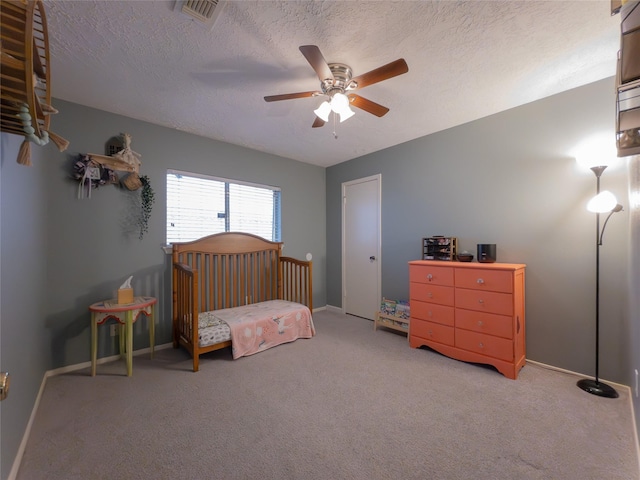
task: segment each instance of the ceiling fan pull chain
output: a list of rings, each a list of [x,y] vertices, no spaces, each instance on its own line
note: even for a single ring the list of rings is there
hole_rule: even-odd
[[[333,135],[336,140],[338,137],[337,133],[336,132],[336,124],[337,124],[336,120],[337,114],[334,112],[332,112],[333,122]]]

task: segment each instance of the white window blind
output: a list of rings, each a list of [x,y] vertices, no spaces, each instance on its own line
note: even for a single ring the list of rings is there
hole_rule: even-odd
[[[251,233],[273,241],[280,241],[280,189],[276,187],[251,184],[168,169],[167,174],[167,243],[190,241],[212,234],[231,231]]]

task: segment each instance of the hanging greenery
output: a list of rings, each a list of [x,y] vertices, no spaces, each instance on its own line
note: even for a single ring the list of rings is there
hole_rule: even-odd
[[[139,239],[142,240],[144,234],[148,232],[148,222],[150,218],[153,204],[155,200],[155,195],[150,183],[148,176],[144,175],[139,177],[142,184],[141,195],[141,210],[139,220]]]

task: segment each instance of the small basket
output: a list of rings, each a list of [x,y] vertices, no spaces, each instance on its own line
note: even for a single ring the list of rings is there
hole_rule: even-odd
[[[128,175],[122,180],[123,185],[129,190],[133,191],[137,190],[142,187],[142,183],[139,176],[136,172],[133,172]]]

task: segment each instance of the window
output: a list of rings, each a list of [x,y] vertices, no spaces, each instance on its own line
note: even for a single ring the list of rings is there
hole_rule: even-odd
[[[257,185],[173,170],[167,170],[167,243],[190,241],[215,233],[237,231],[255,234],[272,241],[280,241],[281,234],[280,223],[280,189],[276,187]]]

